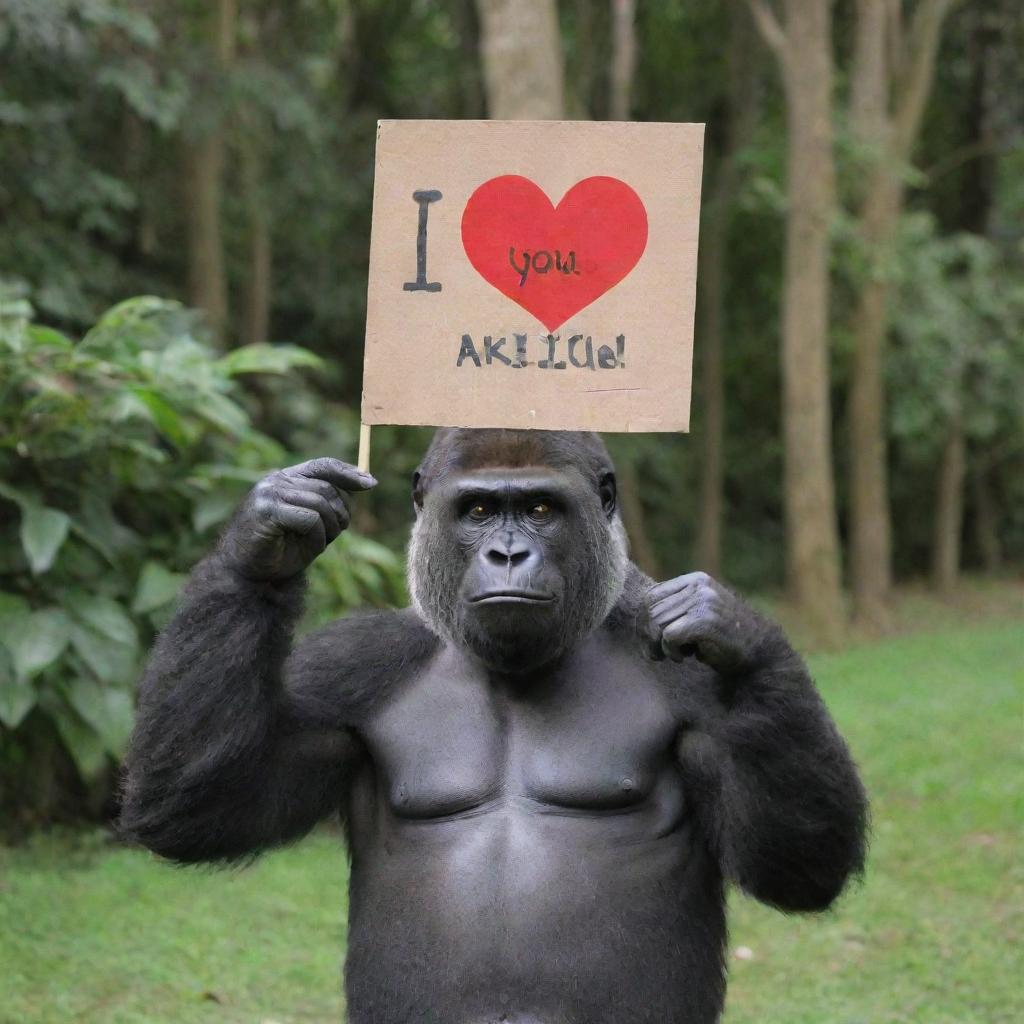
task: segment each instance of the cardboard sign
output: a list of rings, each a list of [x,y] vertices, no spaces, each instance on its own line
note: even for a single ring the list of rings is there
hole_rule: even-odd
[[[703,125],[606,122],[418,121],[380,121],[378,128],[370,262],[362,417],[364,423],[618,431],[683,431],[688,430]]]

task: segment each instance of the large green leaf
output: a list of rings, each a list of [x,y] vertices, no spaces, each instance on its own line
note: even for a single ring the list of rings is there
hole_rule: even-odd
[[[247,414],[240,406],[225,396],[216,392],[210,392],[203,396],[202,404],[197,406],[196,412],[209,423],[232,435],[239,436],[245,434],[250,428],[250,422]]]
[[[139,643],[135,625],[121,606],[112,599],[75,593],[65,598],[65,606],[72,615],[70,638],[73,648],[95,674],[102,680],[109,683],[128,683],[134,677]]]
[[[151,612],[175,600],[186,578],[184,574],[172,572],[159,563],[150,560],[144,565],[139,577],[135,595],[132,605],[132,610],[139,614]]]
[[[83,673],[72,678],[66,687],[68,701],[86,723],[96,731],[105,750],[115,757],[120,757],[126,749],[133,723],[133,709],[130,694],[123,688],[105,686]]]
[[[16,504],[22,509],[38,505],[38,501],[31,495],[19,489],[13,487],[0,481],[0,496]]]
[[[30,607],[27,601],[20,596],[0,591],[0,643],[4,642],[7,630],[13,628],[30,613]]]
[[[135,395],[149,411],[156,429],[178,449],[186,448],[195,435],[195,431],[181,414],[157,391],[142,387],[134,389]]]
[[[0,496],[18,505],[21,512],[20,539],[33,574],[45,573],[51,566],[67,536],[71,521],[64,512],[46,507],[31,493],[0,483]]]
[[[95,348],[106,352],[106,343],[111,337],[118,336],[127,328],[138,330],[151,318],[170,312],[179,312],[184,308],[176,301],[150,296],[138,296],[123,301],[108,310],[85,336],[78,346],[81,351],[90,351]]]
[[[40,325],[32,325],[26,330],[27,337],[33,347],[43,349],[55,349],[66,352],[70,352],[74,345],[65,335],[54,329]]]
[[[143,543],[139,535],[122,524],[115,516],[108,496],[90,490],[83,494],[71,521],[71,530],[81,538],[112,564],[116,564],[119,556],[136,551]]]
[[[31,683],[17,678],[11,658],[6,649],[0,645],[0,723],[11,729],[17,728],[34,705],[36,700],[35,690]]]
[[[64,600],[65,607],[73,617],[99,635],[134,651],[138,646],[138,637],[135,625],[125,609],[120,603],[108,597],[86,594],[81,591],[67,593]]]
[[[107,755],[101,734],[91,725],[70,705],[51,691],[46,704],[46,710],[56,725],[63,742],[75,763],[82,778],[87,781],[94,779],[105,766]]]
[[[50,570],[60,549],[67,537],[70,525],[70,518],[64,512],[40,506],[33,508],[23,507],[20,532],[22,545],[33,573],[40,574]]]
[[[216,366],[229,376],[245,373],[270,373],[283,374],[293,368],[302,366],[315,368],[323,365],[322,359],[308,350],[294,345],[251,344],[239,347],[217,361]]]
[[[66,613],[58,608],[47,608],[32,612],[19,620],[16,629],[7,629],[2,640],[11,655],[17,677],[23,682],[31,679],[58,659],[67,647],[70,639],[71,623]]]
[[[71,643],[74,649],[98,677],[105,682],[116,683],[127,683],[135,673],[136,663],[136,651],[106,639],[89,628],[76,623],[72,623],[70,634]]]

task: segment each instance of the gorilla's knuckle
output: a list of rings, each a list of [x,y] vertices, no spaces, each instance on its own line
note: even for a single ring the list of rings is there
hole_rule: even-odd
[[[312,459],[307,465],[308,471],[316,475],[343,472],[349,468],[347,464],[339,460],[332,457],[323,456]]]
[[[276,503],[268,492],[264,492],[255,496],[252,505],[252,511],[257,515],[261,517],[269,516],[273,511]]]
[[[661,634],[665,640],[676,641],[681,637],[686,636],[693,625],[685,620],[676,619],[665,626]]]

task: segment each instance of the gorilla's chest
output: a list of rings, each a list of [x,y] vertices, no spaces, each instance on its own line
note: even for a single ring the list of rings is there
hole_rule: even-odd
[[[398,818],[429,819],[463,814],[511,802],[529,808],[601,813],[644,804],[666,771],[672,771],[672,751],[676,725],[667,699],[641,662],[604,650],[600,656],[582,657],[556,675],[517,689],[496,685],[484,675],[443,657],[412,682],[369,724],[366,737],[376,766],[381,795]]]

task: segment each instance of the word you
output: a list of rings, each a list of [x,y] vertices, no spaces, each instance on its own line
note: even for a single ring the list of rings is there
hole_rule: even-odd
[[[463,333],[456,361],[457,368],[470,363],[477,368],[496,364],[518,369],[536,365],[538,369],[564,370],[570,365],[576,368],[589,370],[625,368],[625,336],[621,334],[616,337],[614,349],[608,345],[595,346],[591,337],[578,334],[570,336],[563,342],[558,334],[540,335],[531,344],[528,334],[513,334],[512,343],[507,349],[508,337],[483,336],[482,345],[478,347],[471,335]],[[527,358],[532,347],[544,356],[534,362]]]
[[[514,245],[509,247],[509,261],[513,268],[520,276],[520,287],[524,286],[531,268],[535,274],[545,274],[553,268],[558,272],[566,275],[571,274],[579,276],[581,272],[576,269],[576,252],[570,249],[563,263],[562,252],[556,248],[554,258],[548,250],[539,250],[531,254],[528,250],[523,250],[521,254],[522,265],[516,262]]]

